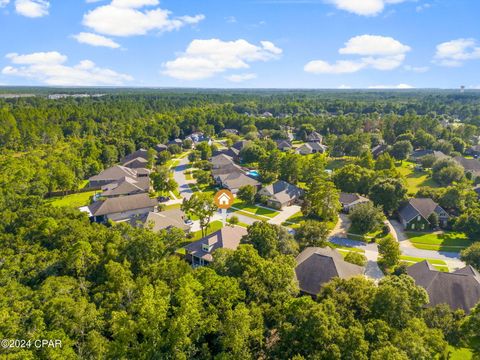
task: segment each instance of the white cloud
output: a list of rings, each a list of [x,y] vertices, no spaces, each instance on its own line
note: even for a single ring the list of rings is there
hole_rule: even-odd
[[[405,65],[404,68],[407,71],[409,71],[417,73],[424,73],[430,70],[429,66],[417,67],[409,65]]]
[[[0,0],[0,7],[4,7],[9,4],[10,0]]]
[[[353,73],[365,68],[366,64],[360,61],[356,61],[340,60],[333,64],[327,62],[322,60],[314,60],[307,63],[304,67],[304,71],[311,73],[318,74],[323,74],[321,73],[330,74],[336,74]]]
[[[413,86],[406,84],[401,83],[403,84],[393,85],[375,85],[367,87],[370,89],[410,89],[414,88]]]
[[[339,89],[352,89],[352,86],[343,84],[341,85],[340,85],[336,88]]]
[[[110,69],[97,67],[95,63],[89,60],[80,61],[77,65],[72,66],[64,65],[68,57],[55,51],[51,52],[43,52],[21,55],[15,53],[11,53],[6,56],[14,66],[7,66],[3,68],[2,74],[10,76],[16,76],[39,81],[45,84],[55,86],[87,86],[110,85],[121,85],[134,79],[130,76],[125,74],[118,73]]]
[[[73,39],[74,38],[80,43],[86,44],[98,47],[120,48],[120,45],[111,39],[100,35],[91,33],[82,32],[76,35],[73,35]]]
[[[432,4],[428,3],[427,3],[420,5],[416,7],[416,10],[417,12],[421,12],[428,9],[432,7]]]
[[[237,83],[245,81],[250,80],[257,78],[257,75],[253,73],[248,73],[244,74],[234,74],[224,77],[228,80],[232,82],[236,82]]]
[[[326,0],[332,4],[339,9],[352,13],[363,16],[375,16],[381,13],[385,9],[386,5],[391,4],[395,4],[402,3],[408,0]]]
[[[102,34],[114,36],[125,36],[144,35],[151,31],[171,31],[176,30],[186,25],[196,24],[204,19],[204,15],[186,16],[172,18],[170,11],[159,8],[155,8],[148,10],[140,10],[146,6],[154,6],[159,4],[158,0],[113,0],[110,4],[97,7],[84,15],[83,20],[83,24],[97,32]]]
[[[339,53],[343,55],[356,55],[361,57],[354,60],[339,60],[332,64],[323,60],[313,60],[306,64],[304,68],[305,72],[330,74],[353,73],[368,68],[385,71],[394,69],[400,66],[405,59],[406,55],[411,49],[409,46],[403,44],[394,38],[375,35],[361,35],[352,38],[345,43],[343,48],[339,49]]]
[[[15,0],[15,6],[16,12],[24,16],[33,18],[42,17],[48,15],[49,13],[50,2],[45,0]]]
[[[470,60],[480,59],[480,46],[477,45],[477,41],[474,39],[465,39],[462,38],[450,41],[439,44],[436,48],[436,52],[434,62],[440,65],[453,67],[457,66],[461,66],[465,61]]]
[[[257,61],[269,61],[277,58],[281,55],[282,50],[269,41],[262,41],[259,46],[252,44],[245,40],[241,39],[234,41],[224,41],[217,39],[210,39],[208,40],[194,40],[190,43],[185,52],[179,55],[175,60],[169,61],[163,64],[164,69],[163,74],[175,78],[185,80],[196,80],[208,78],[228,70],[237,69],[247,69],[250,67],[249,63]]]

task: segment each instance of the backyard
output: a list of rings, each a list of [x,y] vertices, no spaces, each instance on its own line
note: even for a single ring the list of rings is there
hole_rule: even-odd
[[[415,195],[418,191],[420,187],[428,186],[431,187],[438,187],[434,180],[430,178],[429,173],[423,170],[415,170],[416,164],[408,161],[404,161],[396,164],[397,168],[400,174],[405,177],[408,191],[408,195]]]
[[[410,232],[405,232],[406,235],[414,247],[421,249],[428,250],[455,252],[459,252],[469,246],[473,244],[473,241],[468,238],[465,234],[456,232],[436,232],[432,233]]]

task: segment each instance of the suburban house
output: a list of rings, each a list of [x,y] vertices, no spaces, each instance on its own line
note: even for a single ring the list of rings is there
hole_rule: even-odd
[[[292,149],[292,145],[290,141],[286,140],[276,140],[277,148],[282,151],[287,151],[291,149]]]
[[[257,194],[267,198],[267,206],[277,209],[281,209],[285,206],[290,206],[299,202],[301,197],[304,195],[304,191],[296,186],[281,180],[266,186],[261,189]]]
[[[150,183],[150,179],[147,177],[132,178],[128,177],[124,177],[115,182],[102,186],[102,197],[112,197],[125,196],[137,194],[142,193],[148,193],[151,187]]]
[[[347,279],[360,275],[364,273],[363,267],[346,262],[337,250],[326,247],[325,248],[313,247],[308,247],[299,254],[296,259],[297,265],[295,269],[296,277],[298,281],[300,290],[303,294],[307,294],[316,297],[324,284],[336,277]]]
[[[409,199],[408,203],[399,210],[399,219],[401,223],[406,230],[413,230],[422,231],[431,229],[430,217],[434,213],[438,214],[439,224],[442,228],[446,226],[450,217],[446,211],[430,198],[415,198]]]
[[[154,150],[158,153],[160,153],[160,152],[168,150],[168,146],[164,144],[158,144],[154,146]]]
[[[182,147],[183,143],[183,140],[182,140],[178,138],[171,140],[167,143],[168,146],[177,145],[181,147]]]
[[[379,144],[371,149],[371,152],[374,159],[376,159],[382,154],[386,152],[388,148],[388,145],[384,144]]]
[[[418,163],[422,158],[429,155],[433,155],[434,156],[436,160],[440,160],[449,158],[449,156],[440,151],[430,150],[426,150],[420,149],[422,150],[416,150],[410,155],[409,160],[413,161]]]
[[[187,261],[194,267],[208,265],[213,259],[212,255],[214,251],[220,248],[235,250],[238,246],[243,236],[247,235],[247,231],[245,228],[236,226],[233,227],[227,226],[197,241],[191,243],[185,246],[186,254],[185,256]]]
[[[318,142],[308,142],[297,148],[296,152],[302,155],[305,155],[317,153],[325,153],[327,149],[328,148],[324,145]]]
[[[417,285],[422,287],[427,291],[430,301],[428,306],[435,306],[439,304],[448,304],[453,310],[462,309],[468,314],[473,307],[480,302],[480,275],[473,267],[468,266],[451,273],[438,271],[425,260],[407,268],[407,274],[411,276],[415,281]]]
[[[127,155],[121,159],[120,158],[120,163],[123,164],[124,164],[134,159],[138,158],[142,158],[148,161],[148,150],[144,149],[140,149],[136,151],[128,155]]]
[[[457,156],[459,157],[454,157],[454,159],[458,164],[464,168],[465,173],[470,173],[473,180],[479,177],[480,177],[480,161],[476,159],[468,159],[463,157]]]
[[[140,225],[144,227],[149,229],[154,232],[158,232],[162,230],[169,230],[173,228],[178,228],[183,230],[186,232],[190,232],[190,225],[185,223],[186,217],[183,211],[179,209],[172,209],[159,212],[151,212],[139,218],[132,218],[132,225],[136,226]]]
[[[323,141],[323,136],[317,132],[315,131],[313,132],[307,136],[306,140],[307,142],[311,142],[322,143]]]
[[[342,192],[339,199],[340,203],[341,203],[343,212],[348,213],[357,205],[360,204],[369,202],[371,201],[367,198],[355,193],[346,193]]]
[[[147,168],[148,166],[148,160],[142,157],[138,157],[125,162],[121,165],[129,168],[136,169]]]
[[[222,153],[221,154],[214,156],[210,159],[211,164],[212,162],[213,169],[219,169],[234,164],[237,168],[241,169],[241,167],[235,164],[234,161],[232,157]]]
[[[151,198],[146,194],[136,194],[133,195],[109,198],[105,200],[95,202],[88,206],[91,216],[93,221],[102,223],[108,220],[117,221],[127,220],[133,217],[147,214],[150,212],[154,212],[158,204],[157,200]]]
[[[94,188],[99,188],[105,185],[116,182],[120,181],[126,177],[136,179],[138,172],[136,169],[132,169],[119,165],[117,165],[104,170],[97,175],[93,176],[89,178],[89,187]]]
[[[479,157],[480,155],[480,145],[475,145],[473,146],[472,146],[466,150],[466,154],[469,155],[476,157]]]
[[[261,185],[261,183],[255,179],[251,177],[246,175],[242,172],[238,171],[237,171],[227,173],[214,176],[214,178],[218,185],[230,190],[232,193],[236,194],[241,187],[248,185],[252,185],[258,189]]]

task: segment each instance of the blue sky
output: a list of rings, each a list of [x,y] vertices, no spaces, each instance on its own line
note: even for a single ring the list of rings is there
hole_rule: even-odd
[[[359,88],[380,87],[403,88],[457,88],[461,85],[471,88],[480,88],[480,29],[477,18],[480,13],[480,1],[473,0],[198,0],[9,0],[0,0],[0,85],[109,86],[307,88]]]

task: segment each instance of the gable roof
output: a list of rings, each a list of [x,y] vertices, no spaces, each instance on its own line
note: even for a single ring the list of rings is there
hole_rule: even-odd
[[[157,152],[161,152],[167,150],[168,150],[168,146],[164,144],[158,144],[154,146],[154,148]]]
[[[277,147],[280,148],[291,148],[292,146],[291,142],[288,140],[280,139],[282,140],[276,140]]]
[[[164,229],[168,229],[172,227],[178,228],[186,231],[190,229],[189,225],[185,224],[184,220],[185,216],[184,212],[179,209],[171,209],[166,211],[158,212],[149,212],[147,216],[142,219],[143,226],[150,229],[154,232],[158,232]]]
[[[322,142],[323,138],[322,135],[315,131],[313,132],[307,136],[307,141],[310,142]]]
[[[208,261],[213,261],[212,253],[219,248],[223,248],[235,250],[238,246],[243,236],[247,235],[247,231],[245,228],[237,226],[231,227],[232,226],[227,226],[197,241],[191,243],[184,247],[188,253],[197,257],[202,258]],[[202,247],[203,243],[212,246],[211,250],[208,252],[204,251]]]
[[[302,292],[313,295],[317,295],[324,284],[336,277],[347,279],[364,273],[364,268],[344,261],[341,255],[336,250],[329,248],[308,247],[299,254],[296,259],[297,263],[295,270],[296,276],[299,283],[299,287]]]
[[[125,177],[116,182],[111,183],[102,187],[102,196],[108,197],[125,195],[137,192],[148,192],[150,188],[150,182],[148,177],[142,177],[134,179],[129,177]]]
[[[458,157],[454,157],[454,160],[463,167],[465,171],[468,171],[476,173],[476,172],[480,172],[480,161],[476,159],[467,159],[463,157],[457,156]]]
[[[262,190],[263,193],[267,193],[273,199],[283,204],[287,202],[298,198],[303,195],[304,191],[296,186],[282,180],[280,180],[272,184],[265,186]]]
[[[239,151],[240,151],[252,142],[248,140],[241,140],[233,144],[231,148],[235,149]]]
[[[414,278],[416,284],[424,288],[427,292],[430,300],[429,305],[433,306],[444,303],[448,304],[453,309],[463,309],[467,314],[480,300],[480,275],[475,269],[470,266],[460,269],[452,273],[441,272],[432,267],[426,260],[411,266],[407,268],[407,274]]]
[[[232,157],[222,153],[212,157],[210,161],[214,167],[214,168],[218,168],[229,165],[234,164],[233,158]]]
[[[111,167],[104,170],[97,175],[90,177],[88,181],[109,181],[113,182],[122,178],[127,177],[136,178],[137,174],[137,171],[120,165],[115,166]]]
[[[145,168],[148,164],[148,160],[142,157],[137,157],[135,158],[130,160],[123,163],[122,166],[123,166],[134,169],[139,168]]]
[[[405,206],[400,209],[399,214],[404,220],[408,222],[412,220],[417,216],[420,215],[426,220],[431,216],[433,212],[437,212],[444,211],[436,202],[429,198],[411,198]]]
[[[143,158],[146,160],[148,160],[148,150],[142,148],[138,150],[128,155],[127,155],[120,160],[120,163],[124,164],[125,163],[139,157]]]
[[[244,174],[243,172],[238,171],[229,172],[215,176],[219,178],[223,185],[224,185],[230,189],[239,189],[240,187],[248,185],[258,186],[261,184],[257,180]]]
[[[367,202],[371,201],[369,199],[358,194],[354,193],[347,193],[341,192],[340,195],[339,199],[340,203],[344,206],[349,206],[358,203]]]
[[[147,208],[152,207],[158,205],[158,201],[149,197],[148,194],[143,193],[133,195],[110,198],[102,201],[98,201],[90,205],[89,209],[93,216],[99,216],[118,213],[134,210]]]

